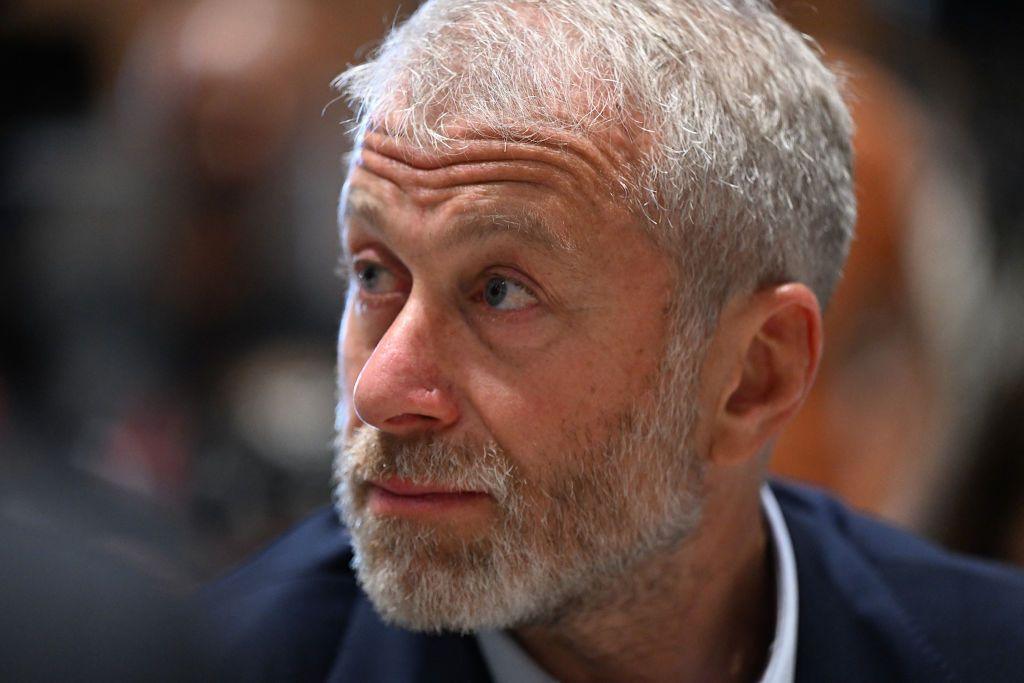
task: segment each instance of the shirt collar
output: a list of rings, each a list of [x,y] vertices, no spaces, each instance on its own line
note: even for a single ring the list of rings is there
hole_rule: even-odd
[[[795,559],[787,526],[774,495],[768,486],[763,485],[760,492],[762,508],[770,533],[770,541],[774,558],[776,583],[776,618],[774,639],[769,649],[769,659],[759,683],[792,683],[795,673],[797,634],[798,591]],[[482,654],[495,683],[558,683],[532,660],[513,638],[503,631],[491,630],[477,633],[476,637]]]
[[[773,493],[767,485],[761,487],[762,508],[770,530],[773,554],[775,561],[776,591],[776,622],[774,639],[769,649],[769,659],[760,683],[792,683],[795,673],[798,621],[798,587],[796,565],[791,539],[784,518]]]

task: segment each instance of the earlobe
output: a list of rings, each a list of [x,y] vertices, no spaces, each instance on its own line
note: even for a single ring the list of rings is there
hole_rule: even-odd
[[[761,451],[800,407],[813,382],[821,354],[821,314],[816,298],[805,285],[789,283],[757,292],[722,321],[729,328],[721,330],[726,343],[732,344],[732,362],[717,408],[714,422],[711,458],[719,462],[738,462],[747,460]]]

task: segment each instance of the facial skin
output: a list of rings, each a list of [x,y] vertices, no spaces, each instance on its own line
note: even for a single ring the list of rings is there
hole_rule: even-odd
[[[607,185],[610,150],[579,142],[579,150],[522,144],[513,151],[489,141],[473,141],[454,159],[414,157],[394,140],[370,134],[345,192],[345,238],[352,283],[342,341],[349,447],[339,460],[340,498],[355,539],[363,583],[384,615],[410,627],[471,629],[506,626],[529,619],[551,619],[634,558],[686,535],[697,516],[688,440],[693,402],[685,388],[694,377],[665,364],[667,308],[672,280],[667,261]],[[431,495],[429,506],[394,497],[397,482],[475,493],[471,496]]]
[[[339,455],[340,505],[353,535],[361,581],[383,616],[416,628],[511,626],[533,657],[562,680],[653,679],[744,680],[762,664],[772,629],[764,530],[756,495],[763,476],[763,461],[756,457],[803,400],[820,354],[820,317],[815,299],[803,285],[787,284],[734,298],[722,313],[705,355],[670,346],[668,311],[679,289],[667,256],[647,237],[611,182],[627,148],[615,134],[541,144],[474,139],[445,154],[424,154],[372,132],[358,153],[342,200],[347,266],[352,270],[339,353],[342,406],[346,411]],[[468,586],[466,568],[512,578],[570,573],[570,580],[524,580],[511,587],[536,595],[538,586],[551,590],[549,598],[511,605],[497,598],[492,610],[470,615],[453,605],[460,589]],[[432,568],[453,570],[431,577],[434,584],[418,592],[417,576]],[[519,558],[493,563],[502,548],[525,549]],[[702,523],[694,530],[694,499],[704,499]],[[447,577],[453,590],[438,593],[435,579]]]

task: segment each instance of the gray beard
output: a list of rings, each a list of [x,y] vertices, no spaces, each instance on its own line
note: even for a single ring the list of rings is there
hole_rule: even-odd
[[[575,435],[567,452],[533,460],[553,464],[549,471],[528,481],[514,460],[495,442],[475,446],[431,440],[403,441],[366,425],[357,429],[348,441],[339,438],[335,462],[336,506],[352,536],[354,551],[353,567],[361,585],[384,620],[413,630],[470,632],[552,622],[596,608],[616,582],[642,561],[675,548],[692,534],[699,521],[703,468],[689,446],[695,416],[694,375],[663,370],[647,403],[598,426],[605,438],[594,437],[594,429]],[[374,516],[366,510],[367,479],[393,475],[419,483],[442,484],[454,489],[487,491],[496,502],[497,519],[486,533],[468,537],[451,529],[407,519]]]

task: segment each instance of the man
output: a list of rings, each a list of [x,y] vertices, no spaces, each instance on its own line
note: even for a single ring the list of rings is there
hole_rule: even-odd
[[[537,1],[435,0],[394,31],[373,60],[339,77],[359,109],[356,145],[341,204],[344,260],[351,276],[341,334],[337,510],[313,518],[210,592],[226,670],[245,679],[387,681],[756,681],[1008,680],[1024,669],[1024,579],[1006,570],[973,564],[856,516],[816,492],[764,481],[769,447],[811,386],[821,353],[821,309],[838,277],[854,221],[848,117],[834,79],[799,35],[755,0]]]

